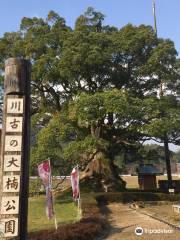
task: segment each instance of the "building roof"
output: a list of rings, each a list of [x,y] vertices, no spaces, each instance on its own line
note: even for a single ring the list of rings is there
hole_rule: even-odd
[[[151,164],[146,164],[144,165],[139,165],[139,167],[137,167],[137,172],[138,174],[149,175],[159,175],[163,174],[161,171]]]

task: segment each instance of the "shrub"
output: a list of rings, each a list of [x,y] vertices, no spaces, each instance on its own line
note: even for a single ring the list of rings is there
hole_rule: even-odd
[[[45,192],[42,182],[43,181],[39,178],[35,178],[37,179],[30,179],[29,186],[29,194],[30,196],[39,195],[40,193],[44,193]]]
[[[29,240],[55,240],[82,240],[86,239],[87,240],[91,240],[100,233],[103,229],[103,225],[101,221],[96,219],[97,218],[90,218],[92,219],[87,219],[83,220],[83,218],[80,222],[72,224],[71,224],[64,226],[58,228],[57,231],[51,230],[47,230],[41,231],[37,233],[33,234],[29,236]]]

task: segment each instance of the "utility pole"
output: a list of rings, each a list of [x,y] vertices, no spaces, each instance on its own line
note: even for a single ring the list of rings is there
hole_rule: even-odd
[[[169,143],[167,134],[166,132],[163,139],[164,145],[164,149],[166,165],[167,174],[168,184],[168,188],[172,188],[172,180],[171,167],[170,152],[169,147]],[[157,27],[156,10],[156,4],[155,0],[151,0],[153,1],[152,6],[153,4],[153,9],[154,25],[154,31],[156,38],[157,36]],[[160,80],[159,94],[160,100],[163,96],[163,83],[161,78]]]
[[[155,0],[152,0],[153,15],[154,19],[154,32],[156,37],[158,37],[157,34],[157,25],[156,10],[156,4]],[[159,91],[159,96],[162,97],[163,95],[163,84],[161,79]]]
[[[156,37],[157,35],[157,26],[156,13],[156,7],[155,0],[153,0],[153,10],[154,24],[154,30]]]

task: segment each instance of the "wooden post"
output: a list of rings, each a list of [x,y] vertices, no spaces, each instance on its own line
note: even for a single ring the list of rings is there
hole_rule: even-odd
[[[0,173],[0,239],[10,239],[27,240],[27,223],[28,201],[28,185],[29,179],[28,172],[29,154],[30,110],[30,65],[28,61],[16,58],[9,58],[5,63],[4,99],[3,119],[2,138]]]
[[[2,129],[0,127],[0,157],[1,155],[1,141]],[[0,163],[0,165],[1,165],[1,164]]]

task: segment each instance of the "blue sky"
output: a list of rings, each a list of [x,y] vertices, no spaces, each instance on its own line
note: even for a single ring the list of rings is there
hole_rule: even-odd
[[[30,17],[37,16],[42,17],[46,17],[48,11],[53,10],[57,12],[66,19],[68,25],[73,27],[76,18],[87,9],[88,6],[92,6],[99,11],[103,12],[106,16],[105,23],[111,25],[113,25],[120,28],[121,27],[128,23],[132,23],[135,25],[143,24],[153,25],[152,6],[152,0],[1,0],[1,8],[0,21],[1,25],[0,30],[0,36],[2,36],[5,32],[18,30],[19,25],[21,20],[23,16]],[[180,42],[178,38],[180,35],[179,18],[180,4],[180,0],[156,0],[157,15],[158,29],[158,37],[168,38],[172,39],[175,43],[176,48],[180,53]]]

